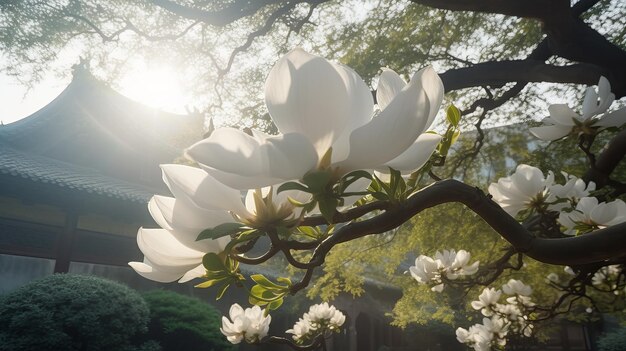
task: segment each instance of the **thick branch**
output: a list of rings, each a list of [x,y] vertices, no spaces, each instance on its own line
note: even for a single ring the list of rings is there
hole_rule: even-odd
[[[466,11],[501,14],[519,17],[535,18],[542,19],[551,16],[556,12],[569,8],[569,0],[510,0],[506,1],[502,0],[475,0],[471,1],[465,0],[413,0],[413,2],[427,6],[446,10],[459,11]]]
[[[623,130],[614,137],[600,154],[596,158],[594,166],[589,169],[583,178],[586,182],[593,181],[597,184],[598,188],[605,186],[609,182],[611,174],[626,155],[626,130]]]
[[[444,83],[446,92],[476,86],[501,86],[510,82],[538,82],[571,83],[594,85],[605,72],[598,66],[590,64],[575,64],[564,66],[558,66],[547,64],[539,60],[511,60],[507,61],[494,61],[477,64],[473,66],[448,70],[440,75]]]
[[[596,231],[591,234],[576,237],[552,239],[535,237],[480,190],[455,180],[445,180],[436,183],[422,190],[414,195],[401,206],[387,211],[371,219],[352,223],[343,227],[322,243],[314,253],[311,264],[316,265],[322,264],[326,254],[333,246],[371,234],[383,233],[399,226],[421,211],[434,206],[450,202],[460,202],[477,214],[490,226],[513,246],[516,250],[544,263],[564,265],[577,265],[603,261],[615,257],[626,255],[626,223]]]

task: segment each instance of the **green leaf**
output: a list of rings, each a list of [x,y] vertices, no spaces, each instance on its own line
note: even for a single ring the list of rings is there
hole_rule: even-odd
[[[461,118],[461,113],[459,109],[455,106],[454,105],[450,105],[450,106],[447,110],[446,115],[446,119],[448,123],[456,127],[459,123]]]
[[[285,284],[289,287],[293,284],[292,283],[290,279],[285,277],[278,277],[277,280],[279,282]]]
[[[229,277],[225,276],[224,277],[216,279],[211,279],[201,283],[194,286],[196,288],[208,288],[213,286],[223,281]]]
[[[258,284],[266,288],[267,289],[280,291],[285,290],[286,287],[274,283],[261,274],[255,274],[250,276],[250,278]]]
[[[331,197],[323,197],[318,200],[319,210],[328,223],[332,223],[333,218],[338,204],[338,199]]]
[[[223,261],[222,260],[217,254],[213,253],[208,253],[203,256],[202,262],[204,267],[209,271],[215,272],[226,271],[226,268]]]
[[[315,171],[307,173],[304,176],[301,182],[307,185],[311,193],[317,194],[325,192],[326,188],[330,181],[332,176],[331,172],[327,171]]]
[[[284,300],[282,297],[278,299],[271,302],[267,305],[266,310],[275,310],[277,309],[283,304]]]
[[[278,193],[289,190],[296,190],[311,193],[311,190],[305,186],[299,183],[295,182],[287,182],[282,184],[282,185],[278,187],[277,192]]]
[[[224,223],[212,228],[203,230],[198,236],[196,240],[197,241],[205,239],[214,239],[222,237],[240,232],[245,225],[241,223]]]
[[[230,283],[227,283],[225,284],[219,288],[219,289],[216,296],[216,300],[220,300],[223,296],[225,292],[228,288],[230,285]]]

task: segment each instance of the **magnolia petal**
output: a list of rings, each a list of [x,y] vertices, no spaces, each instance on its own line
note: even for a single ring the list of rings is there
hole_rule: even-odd
[[[573,127],[554,124],[556,125],[551,125],[529,128],[530,132],[536,137],[543,140],[550,141],[556,140],[564,137],[568,135],[571,131]]]
[[[260,146],[259,139],[249,135],[235,128],[221,128],[214,131],[211,136],[196,143],[185,151],[186,156],[199,163],[225,172],[232,173],[244,176],[255,176],[260,174],[263,167],[263,160],[259,155],[258,150]]]
[[[282,134],[296,132],[307,136],[320,155],[324,154],[348,124],[353,104],[354,92],[350,90],[351,86],[336,64],[331,63],[323,58],[309,54],[302,49],[298,48],[291,51],[280,59],[271,70],[265,84],[265,97],[267,106],[272,119]]]
[[[439,135],[431,133],[424,133],[419,136],[415,142],[404,152],[397,157],[385,164],[387,166],[400,171],[404,174],[411,173],[421,168],[428,160],[440,142],[442,137]]]
[[[430,128],[438,112],[443,101],[445,90],[443,83],[441,79],[431,66],[427,66],[427,67],[417,72],[417,74],[411,79],[413,80],[419,78],[421,86],[422,86],[429,100],[430,112],[424,130]]]
[[[145,278],[158,282],[167,283],[175,281],[181,277],[185,272],[183,268],[178,272],[174,271],[166,272],[152,266],[143,262],[128,262],[129,266],[134,269],[137,273]]]
[[[353,131],[350,137],[350,149],[349,158],[337,165],[344,171],[359,169],[375,168],[395,158],[412,145],[424,129],[430,112],[430,104],[422,85],[416,80],[412,80],[392,101],[380,114],[365,125]]]
[[[185,268],[185,272],[190,269],[198,265],[202,260],[204,253],[190,248],[181,243],[168,231],[164,229],[150,229],[140,228],[137,235],[137,242],[140,249],[147,259],[151,262],[159,266]]]
[[[582,117],[584,121],[595,115],[598,108],[598,95],[593,87],[587,87],[585,95],[583,102],[582,110],[583,114]]]
[[[571,127],[576,126],[572,119],[581,119],[568,105],[564,104],[553,104],[548,107],[549,112],[551,120],[558,124]]]
[[[404,87],[407,83],[394,71],[384,67],[382,72],[379,78],[378,86],[376,92],[376,99],[378,106],[382,111]]]
[[[151,200],[155,205],[152,211],[158,211],[161,217],[166,222],[167,226],[162,227],[168,230],[174,237],[184,245],[190,248],[204,252],[221,252],[224,248],[225,243],[214,240],[206,240],[196,241],[197,238],[201,231],[208,228],[212,228],[224,223],[233,222],[232,216],[227,212],[223,210],[207,210],[197,207],[191,203],[167,197],[156,195]]]
[[[241,189],[264,187],[285,180],[297,179],[316,166],[318,157],[314,147],[304,135],[297,133],[284,134],[265,137],[259,134],[251,136],[233,128],[223,128],[216,131],[208,138],[195,144],[186,151],[186,155],[201,164],[206,172],[230,187]]]
[[[244,216],[246,212],[241,199],[241,193],[237,190],[227,186],[207,174],[204,170],[192,167],[181,165],[167,164],[169,165],[161,165],[163,176],[163,180],[175,197],[180,199],[185,198],[200,208],[219,210],[217,209],[228,210]]]
[[[344,76],[347,86],[353,93],[351,112],[346,128],[340,133],[332,145],[332,163],[336,163],[344,160],[348,157],[349,151],[349,139],[352,131],[364,125],[371,120],[373,113],[373,98],[370,90],[359,75],[349,67],[342,65],[338,65],[338,71]]]
[[[623,109],[616,110],[606,114],[593,125],[606,128],[615,127],[620,127],[626,123],[626,108],[621,108]]]
[[[184,283],[196,278],[199,278],[205,276],[207,272],[206,271],[205,267],[201,264],[196,267],[186,272],[178,281],[180,283]]]
[[[598,87],[598,93],[600,101],[598,108],[599,113],[605,112],[608,109],[615,99],[615,95],[611,91],[610,83],[606,77],[601,76],[599,80]]]

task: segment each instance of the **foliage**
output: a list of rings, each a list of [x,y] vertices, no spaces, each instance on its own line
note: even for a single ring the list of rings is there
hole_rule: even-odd
[[[598,343],[598,351],[622,351],[626,350],[626,329],[623,328],[616,331],[605,334],[599,338]]]
[[[140,295],[126,286],[97,277],[66,274],[55,274],[28,284],[2,297],[0,301],[0,350],[112,350],[143,351],[158,350],[158,344],[151,342],[140,344],[135,341],[147,330],[149,315],[148,307]]]
[[[233,346],[227,342],[219,331],[220,325],[220,313],[212,306],[198,299],[185,296],[177,293],[164,290],[153,290],[142,295],[150,309],[150,319],[147,336],[150,339],[158,341],[164,351],[173,350],[194,350],[198,349],[209,350],[233,350]]]

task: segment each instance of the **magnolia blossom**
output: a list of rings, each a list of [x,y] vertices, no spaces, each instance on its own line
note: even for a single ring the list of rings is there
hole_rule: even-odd
[[[621,270],[620,265],[610,265],[601,268],[596,272],[592,278],[592,285],[599,285],[606,284],[607,280],[614,279],[620,274]]]
[[[285,332],[288,333],[293,334],[293,339],[297,342],[301,342],[305,340],[310,336],[311,332],[315,331],[315,328],[312,327],[310,321],[305,318],[300,318],[294,325],[292,329],[289,329]]]
[[[437,251],[434,259],[428,256],[422,255],[418,256],[415,261],[415,266],[409,267],[409,271],[412,277],[422,284],[434,284],[431,290],[438,292],[442,291],[444,287],[442,280],[442,275],[451,280],[457,279],[459,276],[475,274],[478,270],[479,265],[479,261],[469,264],[471,256],[467,251],[463,250],[457,252],[454,250],[444,250],[441,252]]]
[[[615,99],[615,95],[611,91],[609,82],[605,77],[601,77],[598,84],[598,92],[591,86],[586,91],[582,107],[582,115],[577,114],[567,104],[556,104],[552,105],[548,108],[550,116],[543,120],[543,126],[533,128],[529,128],[532,134],[541,139],[550,141],[562,138],[572,133],[579,134],[590,134],[594,133],[594,129],[614,127],[618,127],[626,123],[626,107],[606,114],[606,112]]]
[[[547,201],[550,202],[554,202],[560,199],[567,199],[569,203],[561,202],[552,204],[548,207],[550,210],[559,211],[569,206],[570,204],[574,206],[579,202],[581,198],[589,196],[590,193],[596,189],[596,184],[592,181],[586,184],[583,180],[576,177],[565,172],[561,172],[566,179],[566,183],[562,185],[560,184],[554,184],[549,187],[549,195]]]
[[[497,183],[490,184],[488,191],[492,196],[494,201],[498,203],[508,214],[514,217],[523,209],[536,208],[543,205],[547,196],[548,190],[554,181],[554,175],[550,172],[548,177],[544,177],[543,172],[538,168],[523,164],[517,166],[515,173],[508,177],[500,178]]]
[[[374,117],[374,104],[370,90],[361,78],[350,68],[307,53],[301,49],[295,49],[279,60],[270,72],[265,84],[265,101],[271,117],[281,133],[272,136],[256,131],[250,135],[232,128],[216,129],[210,137],[191,146],[186,152],[187,156],[198,163],[206,172],[228,186],[239,189],[251,189],[302,178],[306,173],[320,166],[329,167],[336,177],[353,170],[391,167],[404,171],[411,171],[430,156],[440,139],[430,134],[421,136],[432,123],[442,102],[444,90],[442,82],[432,68],[428,67],[416,73],[407,85],[395,73],[386,69],[380,78],[377,96],[380,113]],[[320,164],[328,161],[330,151],[330,164]]]
[[[625,222],[626,220],[626,203],[618,199],[611,202],[603,202],[599,203],[597,198],[593,197],[583,197],[578,203],[575,210],[571,212],[561,212],[558,219],[559,223],[566,228],[565,234],[572,235],[576,234],[576,228],[579,224],[588,226],[590,230],[603,228]]]
[[[302,342],[328,330],[336,330],[342,326],[345,322],[346,316],[340,311],[333,306],[331,306],[325,302],[324,303],[311,306],[308,312],[303,315],[295,324],[293,328],[286,331],[286,333],[293,334],[293,339],[298,342]]]
[[[508,295],[515,295],[530,296],[532,293],[532,289],[530,286],[526,285],[519,280],[511,279],[507,283],[502,286],[503,292]]]
[[[287,196],[301,200],[309,194],[288,190],[277,195],[273,189],[273,197],[269,196],[270,188],[264,189],[260,192],[248,191],[244,202],[240,191],[228,187],[214,179],[201,169],[180,165],[162,165],[163,180],[175,197],[153,196],[148,205],[149,213],[161,229],[150,229],[140,228],[137,235],[138,245],[145,257],[143,262],[130,262],[129,265],[139,274],[149,279],[161,282],[171,282],[178,279],[183,282],[205,275],[205,270],[201,263],[204,255],[209,252],[218,253],[223,251],[231,237],[224,237],[216,239],[196,240],[202,230],[235,221],[233,215],[240,221],[251,225],[290,219],[296,216],[293,212],[294,206],[288,201]],[[268,199],[273,201],[263,201],[263,197]]]
[[[477,310],[481,310],[482,315],[489,317],[493,315],[497,303],[503,291],[492,288],[485,288],[479,296],[479,301],[471,301],[471,306]]]
[[[560,279],[557,273],[552,272],[547,275],[546,279],[548,282],[557,283],[558,283]]]
[[[229,311],[230,320],[224,316],[222,318],[222,326],[220,330],[227,338],[230,343],[237,344],[244,340],[249,343],[254,343],[259,341],[268,334],[271,317],[270,315],[265,316],[263,311],[259,306],[243,309],[239,304],[233,304]]]

